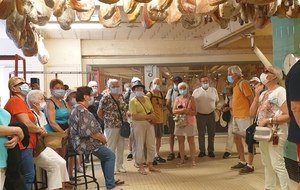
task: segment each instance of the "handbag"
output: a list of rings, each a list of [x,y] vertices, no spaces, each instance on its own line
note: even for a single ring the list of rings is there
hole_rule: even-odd
[[[260,127],[256,126],[254,134],[254,139],[257,141],[270,141],[273,135],[273,131],[272,128],[268,127]]]
[[[173,119],[175,122],[175,127],[182,128],[186,126],[187,125],[187,121],[186,114],[182,113],[180,114],[174,114]],[[186,107],[187,108],[190,101],[191,96],[190,96],[188,101]]]
[[[122,123],[120,130],[120,136],[124,137],[125,138],[129,138],[131,130],[130,125],[131,124],[126,121],[124,123],[121,111],[119,105],[112,95],[110,93],[110,95],[116,104],[117,105],[120,117],[120,119]]]
[[[36,148],[34,150],[33,156],[35,157],[39,156],[39,154],[45,150],[46,146],[44,142],[44,137],[39,134],[36,134],[37,138],[36,136]]]

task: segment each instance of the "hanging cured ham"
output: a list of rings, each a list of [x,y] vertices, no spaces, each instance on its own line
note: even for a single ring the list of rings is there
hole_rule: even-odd
[[[27,21],[25,28],[26,32],[26,40],[23,46],[26,49],[32,49],[34,45],[36,42],[35,34],[34,33],[32,28],[31,27],[29,22]]]
[[[48,6],[49,8],[53,8],[55,4],[55,0],[44,0],[44,1],[47,7]]]
[[[69,30],[71,29],[71,25],[75,20],[75,11],[73,10],[74,9],[68,8],[63,12],[62,16],[58,17],[57,16],[57,21],[59,24],[61,28],[61,29],[65,30]]]
[[[228,1],[229,0],[207,0],[209,5],[213,6],[218,5],[219,5]]]
[[[31,12],[33,8],[33,5],[32,1],[34,0],[15,0],[16,2],[16,8],[19,14],[24,15],[25,15]]]
[[[49,59],[50,59],[50,57],[49,53],[45,47],[43,42],[43,38],[42,36],[38,36],[37,46],[38,48],[38,58],[41,64],[45,64],[48,63]]]
[[[98,0],[101,2],[107,4],[114,4],[118,2],[120,0]]]
[[[35,42],[33,47],[29,49],[22,47],[21,49],[24,55],[28,57],[30,57],[34,56],[38,53],[38,49],[37,42]]]
[[[94,4],[93,0],[68,0],[68,5],[74,10],[81,12],[89,11],[92,7]]]
[[[14,1],[10,0],[3,0],[0,4],[0,19],[6,20],[4,19],[8,18],[14,11],[15,7],[15,1],[13,0]]]
[[[102,3],[101,2],[100,7],[98,11],[98,14],[99,18],[101,17],[106,20],[111,18],[114,14],[116,12],[117,8],[116,4],[106,4]]]
[[[134,0],[123,0],[123,9],[126,14],[130,14],[133,13],[139,3],[138,3]]]
[[[192,14],[196,13],[197,6],[196,4],[196,0],[176,0],[177,2],[177,7],[179,11],[183,14]]]
[[[240,3],[236,3],[236,0],[228,0],[228,1],[224,3],[219,5],[219,14],[221,18],[226,19],[230,19],[237,16],[238,15],[241,8],[241,4]]]
[[[221,16],[220,18],[219,11],[215,11],[215,12],[211,14],[211,16],[215,22],[219,24],[222,29],[226,29],[227,28],[230,21],[230,19],[223,19]]]
[[[48,7],[43,0],[36,0],[33,10],[28,14],[28,19],[34,24],[38,24],[36,25],[42,26],[46,25],[48,23],[51,16],[51,8]]]
[[[153,6],[155,7],[151,6],[154,5],[150,3],[148,4],[147,5],[147,10],[149,14],[150,19],[157,22],[161,22],[165,20],[167,18],[168,14],[168,13],[165,9],[163,10],[158,9],[158,6]]]
[[[19,44],[20,37],[21,33],[19,30],[17,30],[14,24],[8,20],[6,20],[6,32],[7,36],[11,39],[18,48],[21,48]]]
[[[169,24],[178,22],[180,19],[182,15],[182,13],[178,10],[177,5],[177,1],[173,0],[173,1],[169,8],[167,9],[168,13],[168,17],[166,18],[166,22]]]
[[[77,18],[81,21],[87,22],[88,21],[89,21],[94,13],[95,9],[95,4],[93,4],[92,8],[88,11],[84,12],[80,12],[76,11]]]
[[[196,14],[210,14],[217,10],[218,8],[217,4],[216,6],[210,6],[206,0],[196,0],[196,6],[197,4],[196,10]]]
[[[99,10],[98,15],[100,21],[104,27],[109,28],[113,28],[118,26],[121,22],[121,14],[119,9],[116,5],[115,7],[115,11],[113,15],[108,19],[104,19],[104,18]]]
[[[137,18],[140,14],[141,8],[141,4],[139,3],[138,2],[137,6],[133,12],[129,14],[127,14],[128,22],[131,23],[135,22]]]
[[[270,18],[267,16],[268,10],[268,5],[255,5],[255,13],[253,17],[253,21],[254,27],[259,29],[264,27],[269,21]]]
[[[67,7],[66,6],[66,0],[55,0],[55,2],[54,6],[52,10],[53,10],[53,15],[57,17],[63,16],[62,15],[64,11],[65,11]]]
[[[142,25],[145,29],[149,29],[150,28],[154,25],[155,21],[151,20],[147,9],[147,4],[148,3],[144,4],[142,15],[142,19],[141,23]]]
[[[182,26],[186,29],[193,29],[197,27],[201,24],[202,20],[202,16],[198,14],[193,14],[195,15],[190,14],[188,15],[182,15],[181,20]]]
[[[24,30],[26,21],[26,16],[22,15],[21,15],[16,11],[18,10],[14,10],[14,11],[7,19],[8,22],[12,23],[15,27],[15,28],[21,32]]]

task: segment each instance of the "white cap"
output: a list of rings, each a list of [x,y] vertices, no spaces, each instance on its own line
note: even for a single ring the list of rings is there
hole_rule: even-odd
[[[141,79],[137,77],[133,77],[131,81],[133,83],[137,81],[141,81]]]
[[[98,85],[96,81],[91,81],[88,83],[88,87],[97,86]]]
[[[253,81],[260,82],[261,82],[259,78],[257,77],[253,77],[253,78],[248,81],[251,82],[255,82]]]

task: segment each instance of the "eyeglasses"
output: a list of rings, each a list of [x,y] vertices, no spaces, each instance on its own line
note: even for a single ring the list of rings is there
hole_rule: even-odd
[[[12,87],[20,86],[24,84],[28,84],[25,82],[20,82],[16,84]]]

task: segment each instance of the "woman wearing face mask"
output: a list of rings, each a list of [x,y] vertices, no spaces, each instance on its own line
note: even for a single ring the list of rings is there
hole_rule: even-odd
[[[69,111],[67,106],[64,100],[63,99],[66,92],[64,88],[64,83],[59,79],[51,79],[49,87],[50,85],[51,97],[45,101],[47,102],[46,107],[46,108],[44,112],[48,123],[46,126],[47,133],[56,132],[54,131],[63,132],[67,134],[68,134],[68,129],[69,127],[67,122],[69,115]],[[62,142],[62,146],[61,147],[57,147],[56,151],[58,152],[60,156],[64,157],[65,155],[65,147],[67,139],[66,137]]]
[[[277,67],[271,67],[259,76],[262,83],[261,85],[260,83],[255,86],[255,97],[253,103],[251,104],[250,111],[251,116],[256,118],[258,126],[263,127],[271,127],[276,135],[269,141],[260,141],[259,145],[261,152],[261,159],[263,164],[265,168],[265,189],[276,189],[276,180],[278,176],[280,184],[282,190],[286,190],[290,189],[290,183],[289,176],[286,169],[283,154],[283,147],[285,142],[287,138],[287,134],[288,128],[287,123],[290,119],[287,106],[286,99],[286,90],[278,84],[282,77],[282,71]],[[263,84],[268,88],[264,92],[260,93],[263,89]]]
[[[19,146],[21,150],[22,160],[22,169],[21,174],[25,177],[26,189],[30,190],[34,179],[35,174],[33,158],[33,151],[36,146],[36,133],[46,133],[45,129],[38,127],[35,123],[35,118],[33,114],[27,105],[26,106],[25,98],[29,91],[29,87],[25,80],[19,77],[13,77],[9,79],[8,84],[9,89],[12,96],[5,105],[4,109],[8,111],[11,115],[11,119],[10,122],[16,122],[16,121],[24,123],[27,126],[30,133],[30,141],[28,147],[26,148],[19,142]]]
[[[178,87],[180,95],[175,100],[173,107],[173,113],[176,114],[186,114],[187,124],[185,127],[180,127],[180,128],[175,126],[175,130],[174,134],[177,136],[179,145],[179,149],[180,155],[184,155],[185,155],[184,144],[185,140],[185,136],[187,136],[187,140],[189,144],[191,160],[190,166],[192,167],[196,165],[195,158],[195,144],[194,137],[196,133],[196,118],[195,116],[197,112],[194,97],[189,94],[188,88],[188,84],[184,82],[178,83]],[[176,165],[179,167],[183,165],[185,161],[183,156],[180,158],[180,162]]]
[[[47,185],[48,189],[52,190],[53,189],[60,189],[64,186],[63,182],[65,182],[69,181],[69,179],[66,167],[66,161],[56,152],[52,149],[48,147],[46,147],[38,156],[34,157],[34,161],[35,165],[40,167],[45,170],[46,170],[47,174],[47,180],[48,184]],[[46,103],[42,91],[38,90],[33,90],[28,93],[26,98],[27,104],[35,116],[36,120],[37,126],[43,129],[47,123],[46,119],[42,110],[44,110]]]
[[[91,87],[84,86],[77,88],[76,97],[77,104],[73,106],[68,122],[70,126],[70,141],[73,148],[80,154],[92,154],[99,158],[104,176],[107,190],[120,190],[122,189],[117,187],[114,179],[114,172],[115,154],[111,150],[106,147],[107,141],[106,137],[103,135],[101,127],[92,113],[88,110],[88,106],[93,103],[93,96]]]
[[[132,85],[132,90],[136,96],[130,100],[129,105],[129,109],[132,117],[133,123],[132,127],[133,129],[133,134],[135,143],[135,153],[134,157],[136,162],[139,166],[139,173],[143,175],[147,175],[143,163],[146,162],[148,163],[148,168],[150,172],[159,172],[161,171],[153,166],[153,162],[155,155],[155,133],[153,124],[155,123],[155,116],[153,108],[149,98],[144,95],[145,86],[139,81],[137,81]],[[145,154],[145,146],[147,150],[146,152],[147,156]]]
[[[123,164],[124,144],[125,138],[120,135],[120,130],[123,121],[126,122],[126,113],[128,110],[128,106],[125,101],[123,96],[121,93],[119,86],[119,81],[115,79],[110,79],[107,81],[107,85],[109,88],[109,92],[104,95],[100,101],[99,105],[98,112],[97,111],[99,117],[104,120],[104,133],[107,139],[107,147],[113,151],[116,155],[116,161],[115,166],[117,172],[125,173],[127,171],[123,168]],[[122,116],[119,115],[121,111]]]

